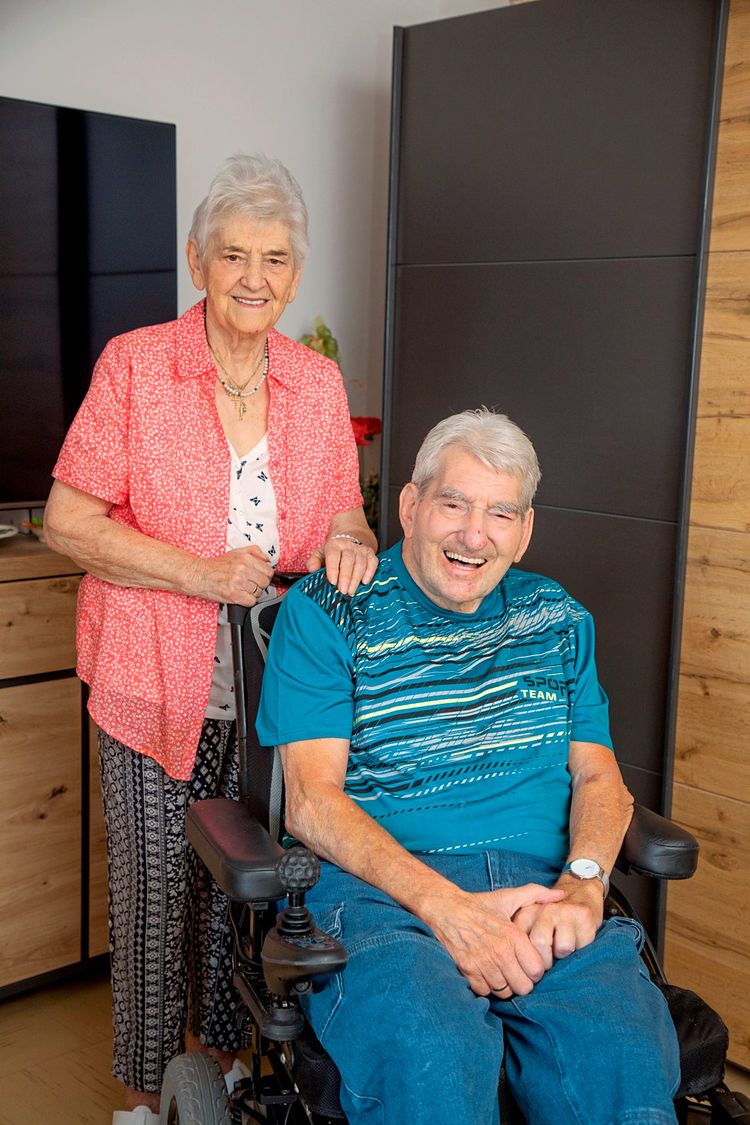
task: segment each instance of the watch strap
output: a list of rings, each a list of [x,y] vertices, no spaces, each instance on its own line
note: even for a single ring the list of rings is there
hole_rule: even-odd
[[[592,878],[598,878],[602,885],[604,890],[604,897],[608,896],[610,883],[609,877],[602,867],[595,860],[586,859],[586,862],[593,865],[596,869],[589,877],[583,876],[574,871],[572,865],[576,862],[576,858],[566,863],[563,867],[561,873],[569,873],[582,881],[588,881]],[[577,857],[577,859],[582,859],[585,857]]]

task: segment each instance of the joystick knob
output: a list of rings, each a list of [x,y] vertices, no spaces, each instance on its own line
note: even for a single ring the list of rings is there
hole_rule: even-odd
[[[317,882],[320,876],[320,860],[307,849],[301,846],[296,846],[286,851],[277,863],[276,869],[281,883],[287,895],[303,894],[310,890]]]

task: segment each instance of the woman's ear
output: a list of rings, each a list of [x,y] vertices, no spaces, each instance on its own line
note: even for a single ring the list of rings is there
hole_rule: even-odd
[[[296,296],[299,283],[301,277],[302,269],[295,270],[290,288],[289,295],[287,299],[287,304],[292,303]]]
[[[191,277],[194,285],[197,289],[202,291],[206,288],[204,275],[201,262],[201,257],[197,243],[190,238],[187,243],[186,251],[188,264]]]

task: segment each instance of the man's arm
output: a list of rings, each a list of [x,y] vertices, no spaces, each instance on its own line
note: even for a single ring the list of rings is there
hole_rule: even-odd
[[[290,832],[321,856],[382,890],[429,925],[477,994],[527,994],[544,973],[543,960],[525,933],[510,921],[515,912],[532,903],[549,903],[562,899],[563,893],[532,884],[522,887],[477,894],[467,893],[428,867],[403,847],[343,792],[350,743],[346,739],[327,738],[289,743],[281,747],[286,786],[286,823]]]
[[[633,799],[623,783],[619,768],[611,750],[595,743],[571,742],[568,764],[572,786],[570,821],[570,841],[568,859],[585,858],[594,859],[608,875],[613,867],[632,815]],[[548,969],[556,958],[562,958],[592,942],[603,918],[603,888],[599,879],[581,880],[568,873],[560,875],[557,885],[566,895],[559,903],[525,907],[514,916],[514,921],[529,937]]]

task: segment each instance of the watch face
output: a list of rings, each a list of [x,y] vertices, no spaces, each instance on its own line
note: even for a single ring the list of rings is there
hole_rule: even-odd
[[[599,872],[599,865],[592,860],[584,859],[577,859],[570,864],[570,868],[573,873],[580,878],[587,879],[598,877]]]

